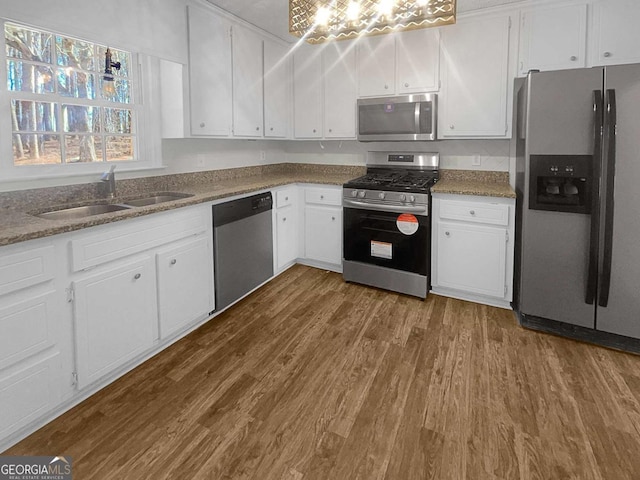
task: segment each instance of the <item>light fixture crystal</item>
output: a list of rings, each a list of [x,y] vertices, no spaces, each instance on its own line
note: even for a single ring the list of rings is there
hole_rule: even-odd
[[[456,0],[289,0],[289,33],[304,39],[309,43],[316,44],[335,39],[339,40],[355,38],[360,35],[373,35],[452,24],[456,22]]]

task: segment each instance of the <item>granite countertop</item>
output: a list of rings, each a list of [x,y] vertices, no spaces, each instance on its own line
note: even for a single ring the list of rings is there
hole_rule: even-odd
[[[358,167],[331,167],[323,166],[324,168],[293,169],[286,171],[275,169],[261,169],[258,174],[213,180],[209,182],[196,181],[190,184],[186,180],[158,188],[155,181],[147,189],[140,185],[135,194],[125,191],[113,201],[101,203],[122,203],[127,200],[149,196],[155,193],[167,191],[189,194],[193,196],[150,206],[140,207],[70,220],[55,220],[36,217],[32,213],[99,202],[86,199],[82,201],[59,203],[54,202],[44,203],[47,207],[28,202],[16,202],[12,205],[0,205],[0,246],[8,245],[25,241],[77,230],[182,207],[189,206],[294,183],[307,183],[331,185],[341,185],[363,173],[365,169]],[[250,173],[256,173],[249,169]]]
[[[516,198],[516,193],[509,183],[508,172],[490,172],[442,170],[439,182],[431,189],[432,193],[449,194],[512,198]]]

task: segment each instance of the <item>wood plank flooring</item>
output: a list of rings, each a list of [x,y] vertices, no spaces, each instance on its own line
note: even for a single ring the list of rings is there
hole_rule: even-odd
[[[545,479],[618,480],[640,478],[640,357],[519,328],[512,312],[432,295],[425,301],[343,282],[340,275],[297,265],[237,305],[17,445],[4,454],[71,455],[74,460],[74,479],[269,479],[280,480]]]

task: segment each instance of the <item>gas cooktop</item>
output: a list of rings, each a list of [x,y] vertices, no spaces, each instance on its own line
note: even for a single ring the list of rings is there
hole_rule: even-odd
[[[343,186],[346,188],[352,188],[369,189],[393,191],[420,192],[428,192],[431,187],[437,182],[438,178],[437,173],[427,171],[387,170],[370,170],[367,174],[363,176],[350,181]]]

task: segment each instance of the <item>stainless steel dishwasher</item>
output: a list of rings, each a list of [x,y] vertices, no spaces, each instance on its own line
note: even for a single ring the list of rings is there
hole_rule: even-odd
[[[272,198],[271,192],[267,192],[219,204],[213,206],[214,248],[214,274],[216,311],[222,310],[273,276]]]

